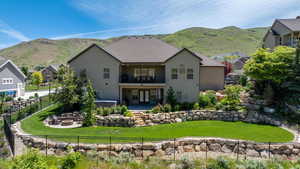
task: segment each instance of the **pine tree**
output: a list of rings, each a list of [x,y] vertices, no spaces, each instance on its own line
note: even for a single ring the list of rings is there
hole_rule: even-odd
[[[94,112],[96,107],[95,102],[95,92],[90,81],[88,80],[87,82],[85,95],[84,96],[84,109],[85,115],[84,119],[83,126],[90,126],[94,125],[95,121],[95,116]]]

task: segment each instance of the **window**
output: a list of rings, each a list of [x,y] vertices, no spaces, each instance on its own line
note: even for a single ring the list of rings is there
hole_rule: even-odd
[[[2,84],[13,84],[13,78],[2,78]]]
[[[110,69],[108,68],[104,68],[104,75],[103,73],[104,79],[109,79],[110,77]]]
[[[171,79],[178,79],[178,69],[174,68],[173,68],[171,72]]]
[[[187,69],[187,79],[193,79],[193,69]]]
[[[141,68],[137,68],[135,69],[134,70],[134,76],[135,78],[140,77],[150,77],[154,78],[155,74],[155,70],[152,68],[143,68],[139,69]]]

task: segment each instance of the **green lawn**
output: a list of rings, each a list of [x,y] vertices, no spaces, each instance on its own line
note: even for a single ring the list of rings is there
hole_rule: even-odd
[[[39,87],[35,85],[31,84],[26,84],[25,89],[26,91],[30,91],[43,90],[49,90],[49,86],[48,85],[44,86],[39,86]],[[51,84],[51,90],[60,86],[59,84],[55,83],[53,84]]]
[[[53,105],[45,111],[34,115],[26,120],[22,121],[21,126],[25,132],[35,135],[54,135],[59,137],[55,137],[48,136],[49,138],[69,142],[77,142],[77,136],[80,136],[80,142],[95,143],[106,143],[109,141],[108,137],[112,135],[112,142],[139,142],[143,136],[145,141],[155,140],[159,140],[182,137],[191,136],[214,137],[230,138],[235,139],[248,140],[260,142],[285,142],[292,141],[294,135],[283,129],[274,126],[251,124],[240,122],[207,121],[194,121],[172,124],[166,124],[147,127],[128,128],[120,127],[93,127],[69,129],[60,129],[50,128],[43,125],[42,120],[48,115],[53,113],[58,110],[58,105]],[[126,139],[121,139],[113,137],[129,137]],[[94,136],[88,138],[84,136]]]

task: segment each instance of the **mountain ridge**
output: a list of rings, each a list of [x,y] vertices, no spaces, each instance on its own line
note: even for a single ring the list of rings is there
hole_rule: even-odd
[[[171,34],[145,35],[132,35],[135,36],[152,36],[171,44],[179,48],[187,48],[191,50],[208,56],[212,56],[224,53],[234,52],[238,51],[247,54],[251,54],[258,48],[261,46],[263,36],[264,36],[268,28],[263,27],[244,29],[233,26],[230,26],[218,29],[199,27],[193,27],[181,30]],[[13,46],[0,50],[0,55],[10,59],[18,65],[21,66],[27,66],[32,67],[36,65],[44,65],[66,63],[70,58],[89,46],[94,43],[103,46],[128,36],[123,36],[119,37],[115,37],[107,39],[99,39],[73,38],[57,40],[44,38],[40,38],[26,42],[22,42]]]

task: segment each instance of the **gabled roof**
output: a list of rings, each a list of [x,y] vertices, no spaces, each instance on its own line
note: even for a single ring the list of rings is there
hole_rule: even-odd
[[[25,74],[10,60],[5,58],[1,56],[0,57],[0,71],[1,69],[1,68],[8,64],[11,64],[17,71],[18,72],[19,72],[22,77],[25,78],[26,78]]]
[[[78,57],[83,53],[88,50],[92,47],[95,46],[107,53],[122,63],[164,63],[181,52],[185,50],[189,52],[196,57],[200,59],[202,65],[205,66],[224,66],[224,65],[207,57],[191,51],[185,48],[179,49],[160,40],[153,37],[147,36],[141,37],[126,37],[103,48],[102,48],[95,44],[92,45],[78,54],[74,57],[69,60],[68,63],[72,62],[72,61]]]
[[[292,31],[300,31],[300,18],[297,18],[293,19],[278,19],[276,20],[285,26]]]
[[[143,36],[145,37],[127,37],[120,40],[105,47],[103,48],[117,58],[122,62],[126,63],[147,62],[151,62],[155,63],[167,61],[166,60],[171,57],[179,51],[179,49],[175,48],[175,47],[164,42],[158,39],[151,37]]]

